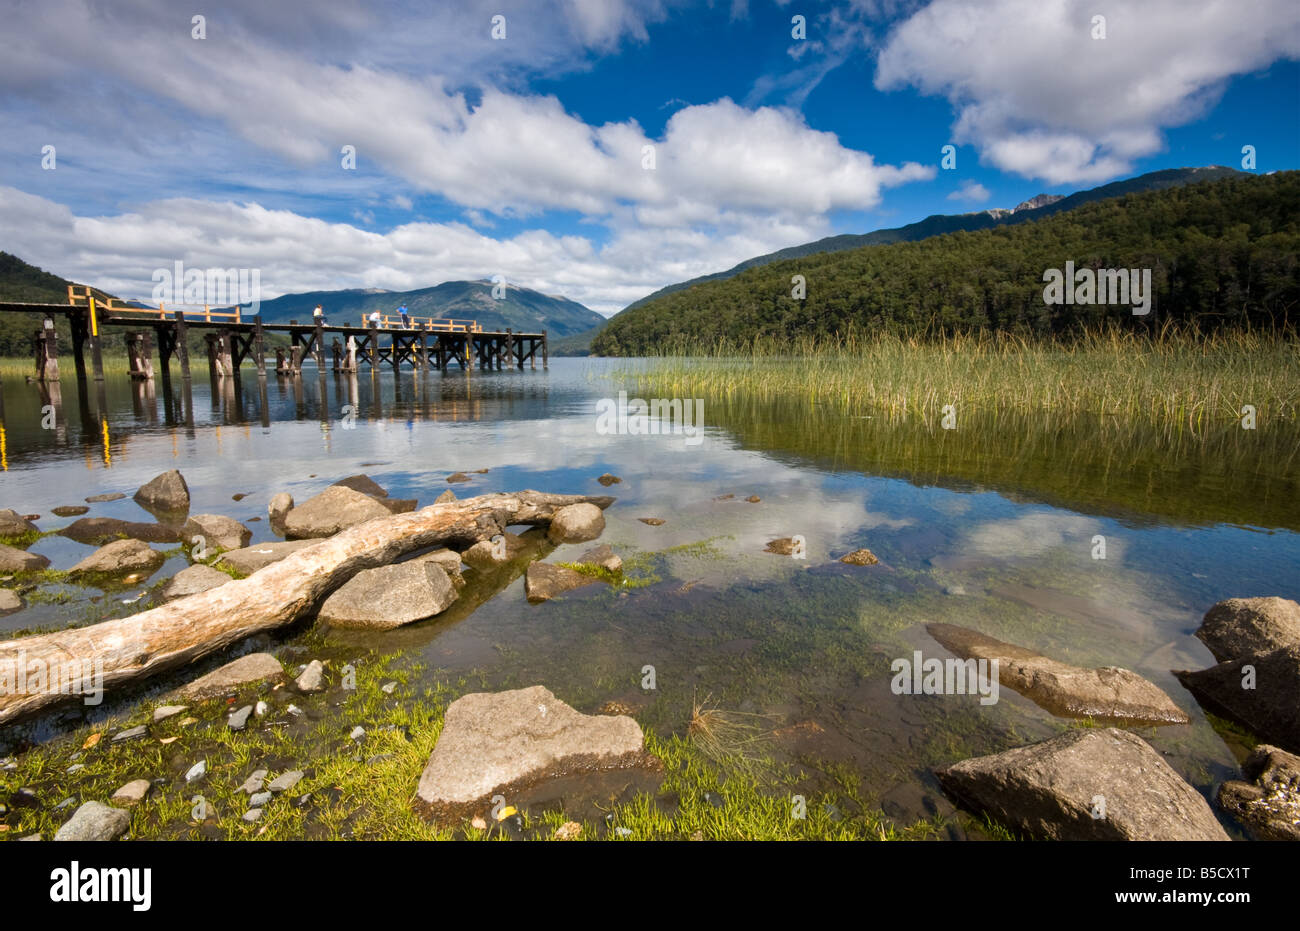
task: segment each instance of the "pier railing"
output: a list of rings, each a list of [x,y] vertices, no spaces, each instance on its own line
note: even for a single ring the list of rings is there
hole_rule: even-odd
[[[381,315],[377,323],[378,328],[387,329],[426,329],[437,332],[464,332],[471,333],[482,332],[482,328],[475,320],[425,317],[409,317],[407,322],[402,320],[400,315]],[[362,315],[362,325],[368,328],[373,321],[369,315]]]
[[[130,315],[145,320],[173,320],[175,316],[173,311],[168,311],[162,303],[156,308],[128,306],[112,298],[107,301],[95,300],[95,307],[100,313],[109,312],[115,315]],[[226,322],[241,323],[242,319],[239,304],[229,311],[215,311],[205,304],[202,311],[178,308],[189,319],[211,322]],[[83,286],[79,292],[76,285],[68,285],[69,304],[75,306],[89,305],[92,295],[89,287]]]

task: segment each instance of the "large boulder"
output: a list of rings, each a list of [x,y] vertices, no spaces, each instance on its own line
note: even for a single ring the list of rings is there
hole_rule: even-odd
[[[459,698],[447,708],[443,729],[419,781],[418,798],[422,809],[441,818],[454,818],[495,794],[563,772],[619,768],[648,762],[643,750],[643,734],[637,722],[629,716],[583,715],[540,686],[497,693],[474,693]]]
[[[185,480],[179,471],[171,470],[157,476],[139,488],[133,497],[136,502],[152,513],[174,514],[188,511],[190,503],[190,496]]]
[[[330,536],[344,529],[376,518],[390,516],[390,510],[373,497],[343,486],[329,486],[328,488],[294,508],[286,517],[284,523],[287,536],[291,539],[318,538]]]
[[[1268,652],[1252,654],[1199,671],[1182,671],[1174,673],[1206,710],[1244,725],[1261,739],[1295,753],[1300,753],[1300,643]]]
[[[37,532],[37,527],[17,512],[10,509],[0,509],[0,537],[11,537],[20,536],[28,533]]]
[[[448,574],[434,561],[412,561],[360,571],[325,600],[318,617],[338,627],[387,630],[440,614],[457,599],[458,593]]]
[[[0,544],[0,572],[8,573],[39,570],[48,567],[50,562],[47,557],[3,544]]]
[[[566,567],[545,563],[536,562],[529,565],[526,572],[525,583],[526,598],[531,603],[541,603],[565,592],[596,583],[597,579]]]
[[[130,825],[130,816],[128,812],[96,801],[89,801],[79,807],[70,820],[63,825],[54,835],[54,841],[112,841],[126,832]]]
[[[210,566],[202,564],[195,564],[179,571],[166,584],[162,590],[161,597],[163,601],[169,601],[207,591],[232,581],[231,576]]]
[[[1300,603],[1278,597],[1229,598],[1216,604],[1207,612],[1196,635],[1208,648],[1218,662],[1236,659],[1249,654],[1268,652],[1283,647],[1300,643]]]
[[[165,555],[137,539],[126,539],[113,542],[101,547],[71,568],[68,573],[74,576],[86,574],[122,575],[135,572],[150,574],[166,561]]]
[[[476,569],[490,571],[515,560],[529,548],[521,536],[504,531],[501,535],[504,543],[504,552],[500,553],[499,545],[491,540],[482,540],[469,547],[462,555],[463,562]]]
[[[207,548],[217,547],[223,550],[236,550],[247,546],[251,540],[252,531],[240,522],[226,516],[211,514],[191,515],[182,528],[183,542],[192,543],[195,536],[202,536]]]
[[[1247,781],[1230,781],[1223,784],[1218,795],[1219,805],[1249,829],[1253,836],[1261,840],[1281,840],[1300,841],[1300,757],[1265,743],[1256,747],[1241,768]]]
[[[126,537],[149,542],[172,543],[181,541],[180,531],[175,527],[156,523],[134,522],[114,518],[91,517],[79,519],[56,532],[60,535],[81,543],[99,545]]]
[[[578,503],[559,508],[553,515],[547,532],[551,540],[558,543],[568,543],[583,542],[595,539],[605,530],[605,521],[602,510],[593,503]]]
[[[997,661],[999,683],[1018,692],[1054,714],[1073,717],[1090,717],[1113,721],[1125,721],[1152,724],[1180,724],[1189,722],[1188,715],[1159,687],[1132,671],[1117,667],[1083,668],[1070,665],[956,625],[933,623],[926,629],[943,646],[963,659]]]
[[[1124,730],[1108,728],[1073,730],[1035,744],[961,762],[936,772],[941,786],[957,801],[1030,838],[1055,840],[1229,840],[1204,798],[1180,777],[1147,742]]]
[[[193,701],[202,701],[230,694],[246,686],[281,680],[284,670],[276,658],[266,653],[253,653],[239,658],[191,682],[177,691],[178,697]]]
[[[279,561],[304,548],[315,544],[317,540],[305,539],[258,544],[224,553],[219,561],[222,565],[228,566],[244,575],[248,575],[266,566]]]
[[[445,571],[453,584],[457,589],[463,588],[466,583],[461,570],[462,562],[461,554],[448,548],[442,548],[414,557],[410,562],[429,562],[437,565]]]
[[[273,495],[268,504],[268,517],[273,529],[279,532],[287,515],[294,508],[294,498],[284,491]]]

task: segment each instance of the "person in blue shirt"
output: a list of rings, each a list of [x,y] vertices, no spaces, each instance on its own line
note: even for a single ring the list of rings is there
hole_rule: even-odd
[[[411,324],[410,318],[408,314],[407,306],[403,305],[399,308],[399,312],[403,328],[410,328]]]

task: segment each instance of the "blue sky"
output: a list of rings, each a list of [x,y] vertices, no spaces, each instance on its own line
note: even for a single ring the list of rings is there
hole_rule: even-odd
[[[292,291],[352,287],[410,288],[494,274],[610,312],[668,283],[723,269],[754,255],[830,235],[901,225],[931,215],[1011,206],[1040,192],[1067,193],[1158,168],[1219,164],[1242,167],[1242,146],[1255,146],[1257,172],[1300,168],[1300,3],[1265,0],[1246,3],[1184,0],[871,0],[695,3],[684,0],[469,1],[449,5],[323,0],[308,7],[248,0],[204,4],[202,37],[187,12],[164,0],[124,0],[107,8],[87,0],[48,0],[11,9],[0,74],[0,248],[55,272],[131,297],[148,297],[154,270],[174,266],[260,268],[264,299]],[[942,145],[956,145],[956,169],[940,168]],[[345,144],[356,147],[356,169],[341,164]],[[505,38],[492,38],[495,15],[505,16]],[[796,15],[805,19],[805,38],[792,36]]]

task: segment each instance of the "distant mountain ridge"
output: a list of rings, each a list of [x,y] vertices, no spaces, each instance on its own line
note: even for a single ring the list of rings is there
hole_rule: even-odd
[[[841,234],[748,259],[726,270],[666,286],[629,305],[610,319],[671,293],[705,282],[730,278],[746,270],[774,262],[826,252],[846,251],[864,246],[916,241],[938,235],[961,231],[975,231],[1001,225],[1028,222],[1099,200],[1205,181],[1250,174],[1220,166],[1165,169],[1068,195],[1041,194],[1010,209],[998,208],[958,215],[933,215],[923,220],[897,228],[884,229],[864,234]]]
[[[563,337],[587,331],[603,323],[605,318],[578,302],[513,285],[507,285],[503,299],[498,300],[492,296],[493,283],[480,281],[449,281],[432,287],[406,291],[391,291],[370,288],[296,293],[261,302],[259,311],[265,323],[310,322],[315,304],[322,304],[328,323],[360,323],[362,317],[377,310],[384,314],[394,314],[404,304],[412,317],[473,319],[485,330],[527,332],[548,331],[548,335]]]

